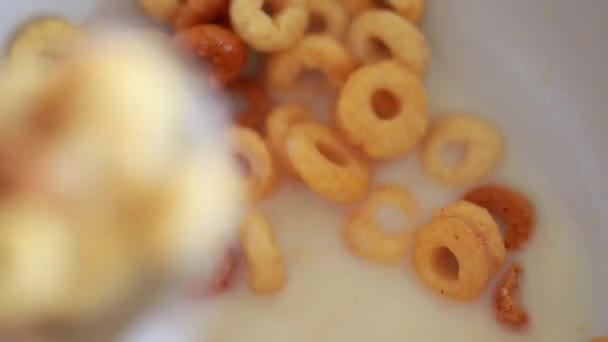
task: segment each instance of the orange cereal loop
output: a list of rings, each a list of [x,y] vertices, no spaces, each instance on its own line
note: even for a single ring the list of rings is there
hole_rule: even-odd
[[[413,195],[403,188],[397,185],[386,184],[378,187],[370,196],[361,207],[352,214],[347,221],[344,233],[345,240],[350,249],[358,255],[376,262],[388,264],[399,264],[405,257],[413,237],[413,232],[402,226],[396,231],[388,231],[387,227],[383,227],[379,219],[381,208],[388,206],[394,206],[406,217],[418,220],[418,207]]]
[[[188,28],[177,33],[175,39],[178,45],[210,64],[213,80],[222,84],[227,83],[237,78],[245,67],[247,59],[247,48],[245,44],[236,34],[229,30],[218,25],[210,24],[203,24]]]
[[[269,149],[259,133],[250,128],[240,127],[235,127],[231,129],[229,136],[233,145],[234,152],[239,160],[243,161],[245,170],[246,184],[250,198],[256,200],[261,199],[268,195],[274,188],[276,181],[276,172],[274,163]]]
[[[309,15],[306,0],[232,0],[230,6],[230,14],[232,26],[242,39],[255,49],[262,52],[271,52],[284,49],[294,44],[305,32],[308,25]],[[273,14],[267,14],[264,9],[269,9]]]
[[[167,24],[172,23],[177,15],[185,0],[139,0],[138,2],[141,9],[149,16],[155,20],[160,23]]]
[[[314,123],[302,123],[295,126],[289,130],[285,140],[286,153],[291,164],[301,178],[312,190],[329,199],[339,203],[351,203],[362,199],[367,195],[370,176],[370,172],[368,166],[358,160],[330,129],[320,124]]]
[[[344,7],[340,4],[339,0],[308,0],[308,6],[310,13],[310,17],[308,31],[310,33],[326,33],[340,40],[344,35],[347,28],[349,19],[348,14]]]
[[[608,337],[598,337],[596,338],[595,338],[589,341],[592,342],[608,342]]]
[[[351,16],[355,16],[369,9],[373,8],[374,4],[374,0],[337,0],[347,12]]]
[[[412,261],[414,269],[419,278],[430,288],[436,292],[451,299],[462,301],[471,301],[479,297],[485,289],[489,277],[485,251],[476,233],[461,220],[450,217],[436,218],[430,223],[420,229],[414,241]]]
[[[530,238],[534,231],[535,225],[535,216],[533,207],[525,195],[502,185],[491,184],[476,188],[465,194],[464,199],[486,209],[492,214],[503,220],[507,226],[504,241],[505,245],[508,250],[518,250]]]
[[[355,63],[348,52],[339,41],[327,34],[312,34],[304,37],[297,44],[286,50],[275,54],[269,59],[267,67],[267,79],[270,86],[276,89],[285,90],[293,88],[296,84],[299,76],[306,69],[318,69],[326,76],[330,84],[335,87],[340,87],[346,80],[355,67]]]
[[[508,270],[499,284],[494,294],[494,307],[497,320],[504,325],[516,329],[523,328],[529,324],[529,316],[527,312],[518,301],[518,295],[523,269],[521,265],[515,262]]]
[[[210,22],[215,19],[226,15],[228,11],[229,0],[182,0],[186,2],[181,7],[177,13],[175,21],[175,28],[179,30],[191,27],[200,24],[205,24]]]
[[[266,118],[271,109],[272,101],[269,94],[265,88],[265,85],[258,78],[246,78],[244,79],[240,79],[230,84],[228,88],[233,95],[238,94],[246,101],[246,109],[236,114],[236,119],[238,124],[243,126],[252,128],[259,132],[264,133],[266,122]]]
[[[385,159],[399,157],[411,151],[418,143],[426,131],[428,122],[427,113],[427,96],[424,87],[415,74],[395,61],[385,61],[377,64],[363,67],[352,73],[340,92],[337,104],[336,117],[337,126],[349,143],[359,147],[370,157],[376,159]],[[393,113],[380,113],[374,106],[373,99],[376,94],[385,92],[397,105]]]
[[[354,19],[348,34],[348,44],[355,58],[365,64],[371,64],[389,58],[393,58],[409,68],[417,75],[423,75],[427,67],[430,57],[430,49],[421,31],[414,24],[392,11],[383,9],[374,9],[365,12]]]
[[[248,270],[247,275],[248,284],[252,291],[257,294],[272,294],[277,292],[284,288],[287,279],[285,266],[283,256],[275,237],[268,218],[261,213],[256,211],[251,211],[245,218],[240,231],[240,236],[243,250]]]
[[[270,113],[266,122],[266,131],[268,142],[286,172],[291,175],[297,177],[297,173],[290,164],[285,148],[285,138],[290,128],[297,124],[309,121],[313,121],[313,115],[307,108],[297,105],[283,105],[275,109]]]
[[[430,130],[422,145],[420,156],[422,167],[430,176],[447,185],[458,186],[469,184],[483,179],[491,174],[502,159],[504,154],[504,143],[499,131],[489,122],[479,117],[468,114],[456,114],[442,118],[432,125]],[[451,147],[464,149],[463,155],[455,161],[450,161],[446,153],[450,151]]]
[[[466,223],[476,233],[483,245],[488,259],[488,263],[490,267],[490,273],[493,274],[500,270],[504,263],[506,252],[504,243],[498,225],[490,214],[486,209],[467,201],[456,201],[442,208],[438,209],[433,212],[433,218],[447,217],[451,217],[459,219]]]

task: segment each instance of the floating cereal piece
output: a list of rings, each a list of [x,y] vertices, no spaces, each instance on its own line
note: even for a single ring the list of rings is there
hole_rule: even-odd
[[[425,4],[425,0],[386,0],[389,6],[393,8],[396,12],[408,19],[414,23],[418,22],[423,13]]]
[[[358,160],[330,129],[320,124],[314,123],[301,123],[290,129],[285,140],[285,146],[287,155],[291,164],[306,184],[314,191],[334,201],[341,203],[350,203],[363,199],[368,191],[370,172],[368,166]]]
[[[183,4],[183,0],[139,0],[138,2],[141,9],[149,16],[157,21],[161,23],[168,24],[173,22]]]
[[[430,56],[430,49],[421,31],[413,24],[393,11],[380,9],[368,10],[354,19],[348,34],[348,40],[349,46],[355,58],[366,64],[374,63],[392,57],[409,68],[417,75],[424,75]]]
[[[227,83],[237,78],[245,67],[247,59],[247,47],[243,41],[233,32],[218,25],[210,24],[202,24],[178,32],[175,38],[178,44],[187,51],[191,52],[196,56],[210,63],[214,80],[220,83]]]
[[[294,44],[304,33],[308,25],[309,14],[305,0],[232,0],[230,6],[230,15],[232,24],[236,32],[250,45],[258,51],[267,52],[271,52],[284,49]],[[272,15],[267,14],[264,10],[265,5],[270,6],[273,13]]]
[[[71,23],[61,18],[53,17],[48,17],[31,22],[17,33],[10,47],[9,56],[10,64],[28,67],[52,67],[66,57],[83,38],[83,32]]]
[[[386,206],[394,206],[407,217],[417,219],[418,209],[415,199],[407,190],[397,185],[382,185],[372,193],[369,199],[348,219],[344,233],[346,242],[352,251],[361,256],[380,263],[393,264],[400,263],[404,258],[407,252],[414,234],[411,230],[404,229],[406,224],[402,224],[399,231],[388,231],[379,221],[379,211]]]
[[[223,15],[227,15],[229,3],[229,0],[187,0],[181,7],[178,12],[175,21],[175,27],[179,30],[202,24],[206,24],[215,19]]]
[[[341,90],[337,104],[336,117],[337,125],[349,143],[361,147],[369,157],[379,159],[394,158],[407,153],[421,140],[427,128],[427,98],[425,89],[417,77],[409,70],[394,61],[385,61],[377,64],[363,67],[353,72]],[[378,92],[385,92],[395,99],[398,104],[396,112],[387,117],[375,110],[372,99]]]
[[[438,209],[433,212],[433,218],[446,217],[453,217],[461,220],[467,224],[477,235],[484,246],[490,267],[490,273],[492,274],[498,271],[503,266],[506,252],[504,243],[498,225],[494,220],[490,213],[486,209],[467,201],[457,201],[442,208]]]
[[[470,301],[479,297],[486,287],[489,275],[484,247],[475,232],[465,224],[462,220],[450,217],[436,219],[422,228],[418,232],[414,242],[412,259],[414,268],[418,276],[428,287],[445,296],[459,301]]]
[[[262,138],[259,133],[249,128],[241,127],[234,127],[230,133],[231,141],[234,145],[235,152],[238,157],[244,160],[248,169],[246,173],[248,193],[252,199],[261,199],[270,193],[274,188],[277,179],[275,166],[269,148]]]
[[[428,135],[423,142],[420,156],[423,169],[431,176],[445,184],[455,186],[469,184],[489,176],[503,157],[504,149],[502,137],[496,128],[490,123],[476,116],[465,114],[456,114],[442,118],[432,125]],[[457,162],[450,162],[446,155],[450,147],[463,147],[464,154]]]
[[[348,14],[344,7],[339,2],[339,0],[308,0],[308,6],[310,14],[309,26],[308,31],[314,33],[326,33],[338,39],[343,37],[348,25]]]
[[[499,217],[504,221],[507,227],[504,239],[505,246],[509,250],[518,250],[529,239],[534,231],[535,225],[535,219],[534,210],[528,199],[521,193],[513,190],[505,186],[492,184],[479,187],[465,194],[464,199],[486,209],[491,213]]]
[[[515,263],[509,269],[502,280],[500,282],[494,294],[495,308],[496,317],[500,323],[512,328],[521,328],[529,324],[529,316],[526,310],[522,307],[517,298],[520,286],[521,277],[523,272],[521,264]]]
[[[252,128],[259,132],[265,132],[266,119],[271,109],[271,99],[263,83],[259,79],[251,78],[247,78],[245,79],[240,79],[230,84],[228,90],[234,94],[240,94],[246,102],[247,109],[237,114],[236,119],[238,123],[243,126]]]
[[[281,163],[284,170],[294,177],[299,176],[293,168],[290,163],[285,148],[285,138],[290,128],[297,124],[313,120],[313,115],[307,108],[297,105],[283,105],[275,109],[270,113],[266,122],[266,131],[268,142]]]
[[[251,211],[245,218],[241,228],[240,236],[246,262],[248,268],[247,277],[249,285],[252,291],[257,294],[271,294],[280,291],[285,285],[287,276],[282,254],[273,231],[267,218],[262,213],[255,211]]]
[[[340,87],[346,80],[355,67],[355,63],[348,52],[339,41],[327,34],[312,34],[304,37],[294,46],[284,51],[275,54],[269,59],[267,67],[267,78],[270,86],[283,90],[292,88],[295,84],[303,69],[318,69],[325,75],[332,86],[336,87]]]

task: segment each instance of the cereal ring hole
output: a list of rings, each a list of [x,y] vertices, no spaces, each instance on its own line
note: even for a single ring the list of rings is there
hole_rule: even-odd
[[[463,143],[456,142],[452,142],[447,144],[442,150],[440,155],[441,159],[445,165],[451,167],[455,167],[462,164],[464,161],[467,150],[467,145]]]
[[[432,264],[435,271],[441,276],[446,279],[450,281],[455,281],[459,279],[459,269],[460,269],[458,261],[456,257],[450,249],[446,247],[441,247],[434,250],[432,256]]]
[[[272,18],[277,15],[283,10],[286,5],[284,0],[265,0],[263,5],[262,7],[262,11],[270,17]]]
[[[307,29],[307,33],[322,33],[327,31],[327,21],[320,15],[316,13],[311,13],[309,21],[309,25]]]
[[[331,146],[322,142],[317,141],[315,144],[316,148],[321,155],[330,162],[338,166],[344,167],[348,164],[348,160],[346,156],[342,153]]]
[[[397,116],[401,109],[401,103],[393,93],[385,89],[379,89],[372,95],[371,99],[372,107],[377,117],[385,120],[389,120]]]
[[[244,177],[250,178],[254,176],[255,174],[254,170],[254,166],[250,160],[245,156],[241,154],[237,154],[235,157],[236,164],[241,175],[246,176]]]
[[[389,203],[384,203],[377,209],[374,217],[375,221],[380,228],[386,232],[391,233],[396,233],[403,232],[404,228],[408,226],[409,222],[408,218],[400,207],[396,205]]]
[[[392,55],[390,48],[381,39],[376,37],[372,37],[369,42],[370,50],[370,55],[373,56],[373,60],[378,61],[390,58]]]

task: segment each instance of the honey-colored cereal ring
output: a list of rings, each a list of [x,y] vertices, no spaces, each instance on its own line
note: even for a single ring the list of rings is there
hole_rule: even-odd
[[[505,222],[507,227],[504,239],[505,246],[509,250],[517,250],[530,238],[534,231],[535,225],[535,220],[534,209],[526,196],[505,186],[491,184],[476,188],[465,194],[464,199],[486,209],[491,213],[499,217]]]
[[[183,4],[183,0],[139,0],[138,3],[141,9],[149,16],[158,22],[165,24],[168,24],[173,22]]]
[[[498,225],[494,220],[490,213],[486,209],[467,201],[456,201],[442,208],[436,210],[432,213],[434,218],[443,217],[452,217],[460,219],[466,223],[477,235],[482,242],[484,246],[490,267],[490,273],[493,274],[501,269],[504,263],[506,254],[505,247]]]
[[[427,113],[427,98],[425,89],[418,78],[411,71],[394,61],[385,61],[377,64],[363,67],[352,73],[340,92],[337,105],[336,116],[337,126],[349,143],[361,147],[369,157],[380,159],[392,158],[403,155],[416,146],[426,131],[428,122]],[[382,118],[374,109],[372,98],[378,91],[387,91],[400,103],[397,111],[391,118]]]
[[[338,0],[308,0],[308,5],[310,13],[309,32],[318,33],[326,33],[338,39],[343,37],[348,25],[348,14],[343,6],[342,7]],[[316,32],[316,28],[320,28],[323,32]],[[318,23],[319,27],[315,27]]]
[[[500,282],[494,293],[494,306],[496,317],[499,322],[509,327],[518,329],[526,326],[529,322],[529,316],[527,312],[517,300],[518,291],[520,287],[520,283],[523,270],[522,266],[516,262],[510,267],[505,275]]]
[[[330,129],[320,124],[314,123],[302,123],[295,126],[289,130],[285,140],[285,146],[287,155],[291,164],[305,183],[314,191],[331,200],[341,203],[348,203],[360,200],[367,195],[370,175],[369,167],[358,160]]]
[[[256,50],[264,52],[271,52],[287,48],[295,43],[304,33],[308,25],[309,13],[307,7],[306,0],[232,0],[230,6],[230,16],[233,27],[240,37]],[[263,6],[269,4],[274,7],[276,13],[271,16],[265,13]]]
[[[424,11],[425,4],[425,0],[386,0],[389,6],[393,8],[396,12],[408,19],[413,23],[417,23],[421,17]]]
[[[270,193],[274,188],[276,181],[276,172],[274,163],[269,148],[260,135],[252,129],[243,127],[235,127],[231,129],[229,136],[236,155],[243,158],[246,162],[251,171],[247,178],[247,187],[250,198],[255,199],[261,199]]]
[[[459,301],[469,301],[478,298],[485,288],[489,277],[485,251],[476,233],[461,220],[450,217],[436,218],[418,232],[414,242],[412,258],[414,269],[419,277],[428,287],[445,296]],[[456,265],[451,264],[453,261]]]
[[[412,194],[403,188],[397,185],[386,184],[378,187],[369,197],[360,209],[353,213],[347,222],[344,233],[345,240],[352,251],[361,256],[379,263],[392,264],[400,263],[406,255],[414,233],[406,229],[393,232],[386,231],[378,221],[378,212],[383,206],[390,205],[395,206],[408,217],[417,219],[418,213],[418,207]]]
[[[504,152],[503,140],[499,132],[491,123],[471,114],[457,114],[444,117],[433,124],[427,136],[423,142],[420,157],[423,169],[431,176],[445,184],[455,186],[469,184],[484,178],[492,173],[503,156]],[[465,150],[461,160],[456,163],[449,163],[444,157],[444,152],[451,146],[462,146]]]
[[[266,118],[271,109],[272,101],[269,94],[265,88],[265,85],[258,78],[243,78],[245,79],[240,79],[230,84],[228,90],[234,94],[239,94],[243,97],[247,104],[247,109],[237,114],[236,117],[237,123],[243,126],[252,128],[263,133],[265,129],[266,122]]]
[[[181,47],[208,62],[212,65],[212,72],[214,80],[220,83],[227,83],[237,78],[245,67],[247,59],[247,47],[243,41],[233,32],[218,25],[210,24],[202,24],[178,32],[175,38],[177,42]]]
[[[355,58],[365,64],[375,63],[380,60],[392,57],[412,70],[415,74],[420,75],[424,74],[430,57],[430,49],[421,31],[413,24],[393,11],[381,9],[374,9],[365,12],[354,19],[348,34],[348,44]],[[378,47],[378,42],[382,43],[388,50],[388,55]]]
[[[248,267],[247,278],[250,287],[253,292],[257,294],[270,294],[278,292],[285,286],[287,275],[282,253],[277,243],[275,235],[267,218],[262,213],[255,211],[251,211],[245,218],[240,231],[240,236],[245,259]]]
[[[269,59],[267,67],[267,78],[269,85],[274,88],[283,90],[293,88],[299,76],[304,69],[319,69],[326,75],[331,85],[335,87],[340,87],[346,80],[355,67],[355,63],[348,52],[339,41],[327,34],[312,34],[304,37],[294,46],[286,50],[275,54]]]
[[[183,6],[182,5],[178,12],[175,21],[175,27],[179,30],[194,26],[200,24],[206,24],[215,19],[228,13],[229,0],[187,0]]]
[[[290,164],[285,148],[285,138],[290,128],[297,124],[313,120],[313,114],[306,108],[299,105],[284,105],[274,109],[269,115],[266,124],[266,132],[268,142],[278,159],[281,163],[284,170],[292,176],[297,177],[297,173]]]

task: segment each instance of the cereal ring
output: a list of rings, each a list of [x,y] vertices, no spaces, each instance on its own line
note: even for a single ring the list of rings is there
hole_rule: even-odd
[[[377,159],[393,158],[409,152],[422,138],[427,128],[427,98],[425,89],[418,78],[408,69],[393,61],[386,61],[377,64],[363,67],[353,73],[340,91],[336,113],[337,125],[349,143],[361,147],[368,156]],[[375,94],[382,91],[387,92],[398,101],[399,107],[395,113],[388,117],[381,116],[379,112],[375,110],[372,100]]]
[[[392,8],[398,13],[411,21],[411,22],[416,23],[418,22],[423,13],[425,4],[423,0],[386,0],[387,4]]]
[[[314,123],[303,123],[295,126],[289,130],[285,140],[285,147],[287,155],[291,164],[305,183],[314,191],[334,201],[341,203],[348,203],[360,200],[366,196],[368,189],[370,174],[368,166],[358,160],[330,129],[320,124]]]
[[[374,63],[387,58],[391,56],[412,70],[415,74],[420,75],[424,74],[430,57],[430,49],[421,31],[412,23],[390,10],[374,9],[363,13],[354,19],[348,34],[348,44],[355,58],[366,64]]]
[[[73,48],[82,40],[83,36],[82,31],[71,23],[61,18],[54,17],[50,17],[34,21],[30,23],[17,33],[10,47],[9,56],[9,60],[11,64],[39,67],[51,67],[66,57]]]
[[[179,30],[191,27],[200,24],[205,24],[227,13],[229,4],[229,0],[187,0],[183,6],[182,5],[178,12],[175,21],[175,28]]]
[[[348,15],[345,9],[339,4],[338,0],[308,0],[308,6],[310,13],[310,20],[308,30],[308,32],[317,33],[326,33],[338,39],[343,37],[348,25]]]
[[[468,201],[457,201],[442,208],[438,209],[433,212],[433,218],[446,217],[452,217],[460,219],[468,225],[477,235],[484,246],[490,267],[490,273],[492,274],[500,270],[504,263],[506,254],[505,247],[498,225],[487,210]]]
[[[248,268],[247,277],[249,285],[252,291],[257,294],[269,294],[279,292],[285,285],[287,276],[282,254],[277,242],[275,235],[266,216],[261,213],[256,211],[251,211],[245,218],[241,228],[240,235],[245,258]]]
[[[244,160],[248,169],[245,175],[247,178],[247,187],[250,198],[255,199],[261,199],[270,193],[274,188],[276,181],[276,173],[274,163],[269,148],[262,138],[259,133],[249,128],[241,127],[236,127],[231,129],[230,136],[234,145],[236,155]]]
[[[475,189],[465,194],[464,199],[486,209],[492,214],[503,220],[507,225],[504,241],[505,245],[508,250],[517,250],[530,238],[534,231],[535,225],[535,219],[534,210],[528,199],[521,193],[513,190],[501,185],[486,185]]]
[[[284,147],[285,143],[285,138],[290,128],[297,124],[313,120],[313,115],[307,108],[297,105],[283,105],[275,109],[270,113],[266,122],[266,131],[268,142],[281,163],[284,170],[291,175],[297,177],[298,175],[290,163]]]
[[[208,61],[212,66],[212,72],[214,80],[220,83],[227,83],[237,78],[245,67],[247,59],[247,47],[243,41],[233,32],[218,25],[210,24],[203,24],[186,29],[177,33],[175,38],[178,44],[186,50],[191,52],[196,56]]]
[[[496,317],[500,323],[512,328],[521,328],[525,326],[529,323],[529,316],[527,312],[516,299],[520,285],[519,285],[523,271],[521,264],[515,263],[509,269],[499,284],[494,294],[495,308]]]
[[[267,78],[270,85],[274,88],[283,90],[293,88],[299,76],[304,69],[319,69],[326,75],[331,85],[335,87],[340,87],[346,80],[355,67],[355,63],[346,49],[334,38],[327,34],[313,34],[306,36],[302,39],[294,46],[284,51],[275,54],[270,57],[267,68]]]
[[[245,79],[240,79],[230,84],[228,90],[233,93],[241,95],[246,102],[246,109],[236,115],[236,119],[239,124],[243,126],[252,128],[259,132],[264,132],[266,123],[266,118],[271,109],[271,103],[272,101],[263,83],[259,79],[251,78],[247,78]]]
[[[138,0],[139,7],[149,16],[155,20],[160,23],[167,24],[172,23],[180,10],[183,4],[183,0]]]
[[[371,8],[373,8],[374,4],[374,0],[339,0],[342,6],[347,12],[351,16],[355,16]]]
[[[590,341],[591,342],[608,342],[608,337],[600,337],[596,338]]]
[[[306,0],[232,0],[230,7],[230,15],[232,24],[236,32],[251,46],[261,52],[270,52],[284,49],[292,45],[304,34],[308,24],[309,13],[306,4]],[[265,13],[263,6],[269,4],[275,14],[271,15]]]
[[[468,301],[478,298],[486,286],[489,276],[485,253],[483,246],[475,232],[461,220],[449,217],[435,219],[429,224],[420,229],[415,239],[413,249],[413,265],[416,272],[423,282],[433,290],[455,300]]]
[[[483,179],[492,173],[503,156],[504,150],[502,137],[495,127],[490,123],[476,116],[465,114],[457,114],[440,119],[431,128],[429,133],[423,142],[420,155],[422,166],[427,173],[447,185],[464,185]],[[464,154],[457,163],[450,163],[445,154],[450,146],[455,147],[464,147]]]
[[[367,199],[363,206],[348,219],[345,229],[345,240],[352,251],[361,256],[380,263],[393,264],[400,263],[405,256],[412,240],[413,232],[400,227],[398,231],[388,231],[380,223],[380,210],[386,206],[394,206],[407,217],[418,219],[418,207],[412,194],[398,185],[382,185]]]

